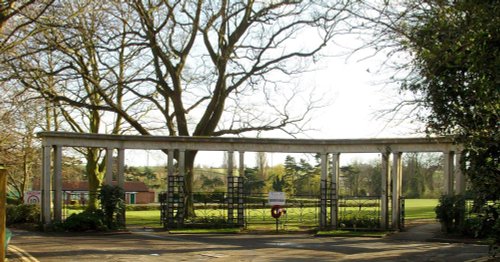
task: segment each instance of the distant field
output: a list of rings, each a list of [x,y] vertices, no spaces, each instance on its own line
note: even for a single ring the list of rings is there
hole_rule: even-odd
[[[435,214],[434,209],[438,203],[438,199],[405,199],[405,219],[409,220],[416,219],[435,219]],[[146,211],[127,211],[126,215],[127,219],[127,225],[132,226],[161,227],[160,220],[160,212],[157,210],[150,210]],[[226,213],[222,210],[199,210],[201,216],[210,216],[213,211],[213,216],[219,216]],[[246,213],[255,216],[261,217],[267,214],[270,218],[270,212],[260,209],[256,209]],[[259,220],[259,218],[250,217],[249,220]],[[294,214],[293,210],[289,210],[292,217]],[[311,209],[311,211],[306,211],[309,213],[316,212]]]

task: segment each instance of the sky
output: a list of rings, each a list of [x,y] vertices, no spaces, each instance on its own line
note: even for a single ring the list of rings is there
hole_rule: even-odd
[[[345,37],[337,40],[336,44],[328,46],[323,52],[324,56],[311,66],[312,70],[302,75],[297,84],[314,88],[314,92],[323,95],[326,106],[314,112],[311,121],[305,126],[309,130],[298,136],[302,138],[321,139],[387,138],[400,137],[421,137],[426,135],[415,130],[423,129],[421,123],[400,122],[396,121],[389,122],[387,116],[381,117],[381,111],[393,108],[395,104],[403,99],[404,94],[400,94],[395,83],[387,83],[387,79],[392,75],[392,71],[386,68],[381,68],[381,63],[387,60],[384,52],[374,56],[370,56],[372,50],[365,49],[349,56],[345,55],[351,53],[349,47],[359,45],[360,41],[351,37]],[[165,155],[161,152],[149,151],[127,151],[126,156],[126,165],[164,165],[166,161]],[[203,166],[218,166],[222,164],[223,153],[202,152],[197,155],[196,164]],[[368,161],[377,155],[349,155],[340,161]],[[267,155],[271,165],[278,164],[284,160],[285,154]],[[282,134],[272,132],[263,136],[277,138],[286,137]],[[249,165],[253,165],[256,157],[251,155],[244,158]],[[295,158],[304,158],[311,157],[303,155]]]

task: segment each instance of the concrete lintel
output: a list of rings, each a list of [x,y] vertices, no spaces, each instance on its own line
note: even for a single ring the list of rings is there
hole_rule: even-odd
[[[254,138],[200,137],[176,137],[154,136],[132,136],[66,133],[62,132],[42,132],[37,135],[43,139],[44,145],[59,145],[71,147],[95,147],[100,148],[105,147],[135,149],[161,150],[167,148],[174,148],[186,150],[215,151],[273,152],[296,153],[340,152],[347,153],[376,153],[385,152],[388,147],[393,151],[404,152],[435,152],[452,151],[457,148],[450,138],[441,137],[437,138],[396,138],[374,139],[288,139]]]

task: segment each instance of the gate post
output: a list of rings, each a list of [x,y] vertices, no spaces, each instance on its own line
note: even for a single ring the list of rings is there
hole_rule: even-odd
[[[447,195],[453,195],[453,188],[454,180],[453,182],[454,166],[454,153],[453,151],[443,152],[444,164],[443,162],[444,183],[444,193]]]
[[[238,202],[237,221],[239,226],[244,226],[245,222],[244,212],[244,199],[243,184],[245,180],[245,175],[244,156],[244,152],[240,150],[239,155],[239,169],[238,190]]]
[[[124,177],[125,169],[125,151],[123,148],[119,148],[118,151],[118,157],[117,178],[117,185],[122,189],[124,193],[121,197],[123,201],[124,205],[126,205],[126,196],[124,188],[125,175]],[[119,220],[123,227],[124,226],[126,225],[126,210],[125,206],[124,206],[119,215],[120,216]]]
[[[7,174],[6,170],[3,165],[0,165],[0,261],[4,261],[5,260],[6,252],[6,216],[6,201],[7,179]]]
[[[390,163],[389,159],[390,153],[388,152],[384,152],[386,153],[382,153],[382,157],[381,184],[381,200],[380,204],[381,216],[381,221],[380,225],[383,230],[384,228],[384,230],[388,228],[388,212],[389,208],[388,196],[389,188],[388,188],[391,169],[390,171]]]
[[[41,194],[41,219],[43,226],[51,224],[51,191],[50,193],[51,187],[51,163],[50,165],[51,159],[51,151],[52,147],[50,146],[44,145],[42,149],[42,170],[41,189],[42,193]]]
[[[402,152],[394,152],[393,155],[392,183],[392,229],[396,230],[400,229],[400,199],[401,195],[402,177]]]
[[[53,180],[54,190],[54,197],[53,201],[54,211],[54,222],[62,222],[62,202],[63,198],[62,193],[62,147],[58,145],[59,146],[54,146],[55,153],[54,162],[53,160],[54,170]]]
[[[320,215],[319,220],[320,228],[324,228],[326,227],[327,215],[327,185],[328,163],[328,153],[322,153],[321,156],[321,174],[320,195]]]
[[[227,212],[228,223],[233,224],[234,222],[234,209],[235,189],[235,178],[233,175],[233,152],[228,150],[227,155],[227,192],[228,190],[227,197],[227,205],[228,209]]]
[[[460,151],[455,154],[455,169],[454,167],[455,173],[455,190],[456,194],[464,194],[465,190],[465,180],[464,175],[461,168],[461,164],[463,160],[463,157],[461,152]]]
[[[330,212],[330,216],[331,220],[330,221],[332,229],[337,229],[338,225],[338,203],[339,195],[338,197],[339,188],[339,184],[340,164],[339,166],[340,153],[333,153],[332,156],[332,164],[331,166],[332,170],[330,196],[331,194]]]
[[[162,215],[163,223],[164,227],[175,227],[183,224],[184,220],[184,155],[185,151],[179,150],[179,155],[178,168],[179,174],[175,176],[174,163],[174,149],[168,149],[167,176],[167,191],[166,196],[164,196],[166,203],[162,205]]]

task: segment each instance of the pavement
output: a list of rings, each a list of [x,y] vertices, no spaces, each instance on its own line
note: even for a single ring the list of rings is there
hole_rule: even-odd
[[[84,233],[80,234],[58,233],[48,233],[13,230],[14,235],[10,243],[7,257],[9,262],[28,261],[34,262],[39,261],[233,261],[390,261],[500,261],[500,260],[488,260],[488,246],[469,243],[436,242],[436,237],[439,233],[439,224],[434,223],[415,226],[404,232],[400,232],[381,238],[357,237],[318,237],[308,234],[171,234],[167,232],[141,228],[132,229],[128,232],[116,233]]]

